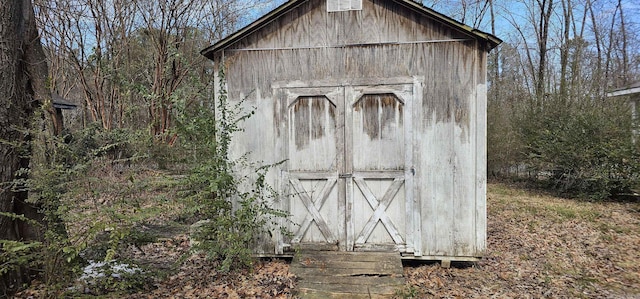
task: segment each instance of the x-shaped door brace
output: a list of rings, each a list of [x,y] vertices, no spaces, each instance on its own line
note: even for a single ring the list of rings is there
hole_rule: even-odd
[[[377,198],[369,188],[363,178],[354,177],[354,181],[364,196],[374,212],[365,225],[362,231],[358,234],[355,244],[364,244],[373,231],[378,221],[381,221],[388,232],[396,244],[405,244],[398,230],[386,213],[386,210],[404,182],[404,178],[395,178],[391,185],[387,190],[381,200],[378,200]]]
[[[304,219],[300,226],[300,227],[293,237],[292,242],[300,242],[312,221],[315,221],[319,229],[328,243],[335,243],[337,240],[331,231],[325,220],[322,216],[319,211],[321,209],[337,181],[335,178],[327,178],[327,180],[319,194],[319,197],[315,197],[315,202],[304,189],[300,181],[296,178],[291,178],[290,182],[306,208],[309,212]]]

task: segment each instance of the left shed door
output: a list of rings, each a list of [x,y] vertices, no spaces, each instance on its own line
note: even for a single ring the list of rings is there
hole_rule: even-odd
[[[324,88],[291,88],[286,91],[287,116],[287,135],[285,147],[288,167],[283,179],[285,189],[289,194],[289,209],[293,223],[291,243],[298,247],[309,247],[314,249],[339,250],[344,241],[344,210],[344,182],[338,179],[338,174],[343,167],[344,147],[344,120],[343,89],[338,87],[326,87]]]

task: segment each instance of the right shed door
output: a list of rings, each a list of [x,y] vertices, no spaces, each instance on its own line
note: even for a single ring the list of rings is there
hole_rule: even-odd
[[[350,176],[346,183],[347,231],[347,249],[356,251],[397,250],[405,252],[412,251],[410,232],[413,218],[409,216],[413,211],[412,192],[412,159],[413,153],[411,127],[411,111],[413,84],[350,86],[345,92],[346,101],[345,114],[345,176]]]

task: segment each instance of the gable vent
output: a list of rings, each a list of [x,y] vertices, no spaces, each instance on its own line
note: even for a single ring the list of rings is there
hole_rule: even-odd
[[[362,0],[327,0],[327,11],[330,12],[346,11],[353,10],[362,10]]]

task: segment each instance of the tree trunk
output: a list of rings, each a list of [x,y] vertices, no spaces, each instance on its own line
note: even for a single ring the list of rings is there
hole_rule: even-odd
[[[626,26],[624,14],[624,9],[621,0],[618,0],[618,5],[620,9],[620,26],[622,42],[622,78],[620,78],[621,81],[619,86],[627,86],[630,82],[629,77],[629,69],[628,46],[628,38],[626,30]]]
[[[569,94],[568,90],[569,88],[567,85],[569,56],[571,43],[572,42],[570,33],[570,29],[573,11],[572,5],[570,0],[562,0],[561,2],[562,6],[564,23],[563,28],[563,37],[560,52],[560,93],[561,101],[565,103],[569,101]]]
[[[603,59],[602,49],[603,45],[598,21],[594,12],[593,3],[596,0],[588,0],[587,4],[590,15],[592,28],[593,28],[594,42],[597,52],[595,71],[593,71],[594,74],[592,75],[594,84],[592,85],[591,93],[595,92],[598,97],[603,93],[604,88],[600,88],[603,76]],[[595,86],[596,88],[592,88]]]
[[[547,54],[549,50],[547,45],[549,37],[550,20],[553,10],[553,0],[542,0],[538,2],[540,13],[540,18],[537,31],[537,39],[539,51],[539,62],[537,71],[536,86],[536,96],[539,106],[542,102],[546,93],[546,74],[548,65],[547,58]]]
[[[41,222],[43,217],[38,213],[38,209],[26,202],[27,195],[26,190],[16,179],[21,179],[19,170],[29,167],[29,127],[39,100],[51,107],[51,96],[46,87],[47,65],[36,27],[31,0],[0,0],[0,71],[0,211],[22,215]],[[0,215],[0,239],[11,240],[40,240],[43,236],[39,229],[31,224]],[[17,273],[7,273],[0,277],[0,282],[4,292],[12,285],[18,285],[28,279],[28,273],[21,271]]]

